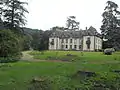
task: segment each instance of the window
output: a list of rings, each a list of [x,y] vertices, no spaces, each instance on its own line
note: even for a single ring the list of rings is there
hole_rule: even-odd
[[[77,45],[74,45],[75,50],[77,47]]]
[[[79,45],[79,49],[83,48],[81,47],[83,46]]]
[[[53,45],[54,45],[54,40],[53,38],[50,44]]]
[[[66,39],[66,43],[68,43],[68,39]]]
[[[52,39],[52,42],[54,42],[54,39]]]
[[[62,39],[62,43],[64,43],[64,39]]]
[[[68,45],[66,45],[66,48],[68,48]]]
[[[72,45],[70,45],[70,49],[72,49]]]
[[[70,43],[72,43],[72,39],[70,39]]]

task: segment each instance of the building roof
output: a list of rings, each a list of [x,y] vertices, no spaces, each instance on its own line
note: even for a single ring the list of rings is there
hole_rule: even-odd
[[[82,38],[84,36],[96,36],[101,37],[100,32],[99,34],[95,28],[91,26],[89,29],[85,30],[81,30],[77,31],[73,30],[64,30],[56,29],[50,36],[50,37],[54,37],[65,38],[71,38],[69,37],[74,38]]]

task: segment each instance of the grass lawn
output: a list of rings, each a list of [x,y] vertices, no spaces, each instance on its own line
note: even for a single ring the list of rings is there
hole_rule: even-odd
[[[86,82],[80,82],[84,79],[82,77],[82,80],[79,76],[75,76],[75,78],[73,78],[77,71],[81,70],[82,71],[89,71],[97,73],[97,80],[101,79],[98,77],[104,77],[107,83],[108,82],[110,85],[114,85],[114,87],[119,87],[120,84],[119,81],[114,81],[117,80],[113,77],[120,75],[110,71],[116,70],[120,70],[120,52],[117,52],[112,55],[108,56],[104,55],[100,52],[83,52],[83,53],[75,51],[46,51],[43,53],[34,51],[29,54],[33,55],[35,59],[36,58],[42,60],[49,60],[54,59],[59,60],[65,58],[66,60],[66,53],[67,54],[75,55],[73,57],[69,58],[67,55],[67,59],[69,59],[70,59],[70,62],[36,62],[24,61],[20,61],[16,63],[0,64],[0,90],[79,90],[79,89],[76,88],[80,88],[80,90],[93,90],[94,89],[90,89],[86,89],[89,88],[91,84],[92,85],[90,82],[84,83]],[[49,79],[51,81],[51,85],[52,89],[27,89],[31,87],[31,83],[30,83],[34,77],[40,77]],[[94,90],[108,90],[106,89],[95,89]],[[120,88],[116,89],[114,90],[120,90]],[[112,90],[113,89],[108,89],[110,90]],[[93,79],[96,80],[96,78]]]
[[[104,62],[102,63],[111,61],[115,62],[120,60],[120,52],[116,52],[112,54],[114,55],[105,55],[101,52],[87,52],[73,51],[46,51],[42,52],[36,51],[31,52],[29,53],[34,56],[35,59],[46,60],[52,60],[50,59],[56,60],[60,60],[64,58],[68,58],[66,57],[68,53],[69,54],[76,56],[75,57],[71,57],[68,59],[72,60],[70,59],[76,59],[77,61],[81,60],[79,61],[83,60],[81,61],[86,60],[87,60],[88,63],[90,61],[101,62],[103,61]]]

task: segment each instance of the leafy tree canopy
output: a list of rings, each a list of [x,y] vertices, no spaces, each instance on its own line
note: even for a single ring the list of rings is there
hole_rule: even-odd
[[[101,27],[101,31],[103,39],[107,39],[107,43],[106,43],[108,47],[119,47],[120,49],[120,17],[119,19],[120,15],[120,12],[118,10],[118,5],[115,3],[111,1],[107,1],[107,6],[106,6],[102,15],[103,17],[102,23],[103,23]]]

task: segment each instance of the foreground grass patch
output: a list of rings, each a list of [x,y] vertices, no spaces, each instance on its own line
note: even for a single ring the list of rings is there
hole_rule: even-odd
[[[0,90],[42,90],[40,89],[34,89],[37,87],[41,87],[47,84],[49,89],[50,90],[96,90],[108,90],[106,89],[113,90],[119,90],[120,88],[120,75],[119,77],[120,69],[120,61],[119,57],[120,53],[119,52],[112,54],[114,55],[108,56],[104,55],[100,52],[86,52],[80,53],[82,52],[68,51],[69,52],[59,51],[55,52],[51,51],[45,51],[44,53],[38,52],[31,52],[30,54],[35,56],[33,57],[39,57],[39,59],[47,59],[48,56],[53,56],[53,58],[56,54],[57,52],[57,56],[60,58],[65,56],[66,54],[70,54],[74,56],[73,59],[75,59],[74,61],[70,63],[58,62],[39,62],[21,61],[14,63],[0,64]],[[49,81],[45,81],[45,83],[38,82],[32,83],[30,82],[36,77],[41,80],[41,79],[44,80],[44,78]],[[87,77],[86,73],[89,73],[87,72],[92,73],[96,75],[93,77]],[[48,90],[48,89],[44,89],[44,90]],[[43,85],[41,86],[38,85]]]
[[[71,77],[75,74],[76,74],[76,72],[80,70],[83,71],[87,71],[96,72],[98,75],[98,79],[100,74],[100,76],[102,76],[111,78],[118,74],[115,73],[110,71],[113,70],[120,70],[120,65],[118,64],[90,64],[82,62],[76,63],[77,62],[72,63],[52,62],[19,62],[18,63],[6,64],[11,66],[9,67],[1,67],[0,70],[0,90],[14,90],[12,89],[19,90],[28,90],[31,80],[35,77],[45,77],[52,81],[51,85],[52,89],[53,90],[62,90],[59,88],[72,88],[69,90],[74,90],[76,86],[77,87],[81,87],[82,84],[79,82],[83,79],[80,79],[80,77],[74,78]]]

